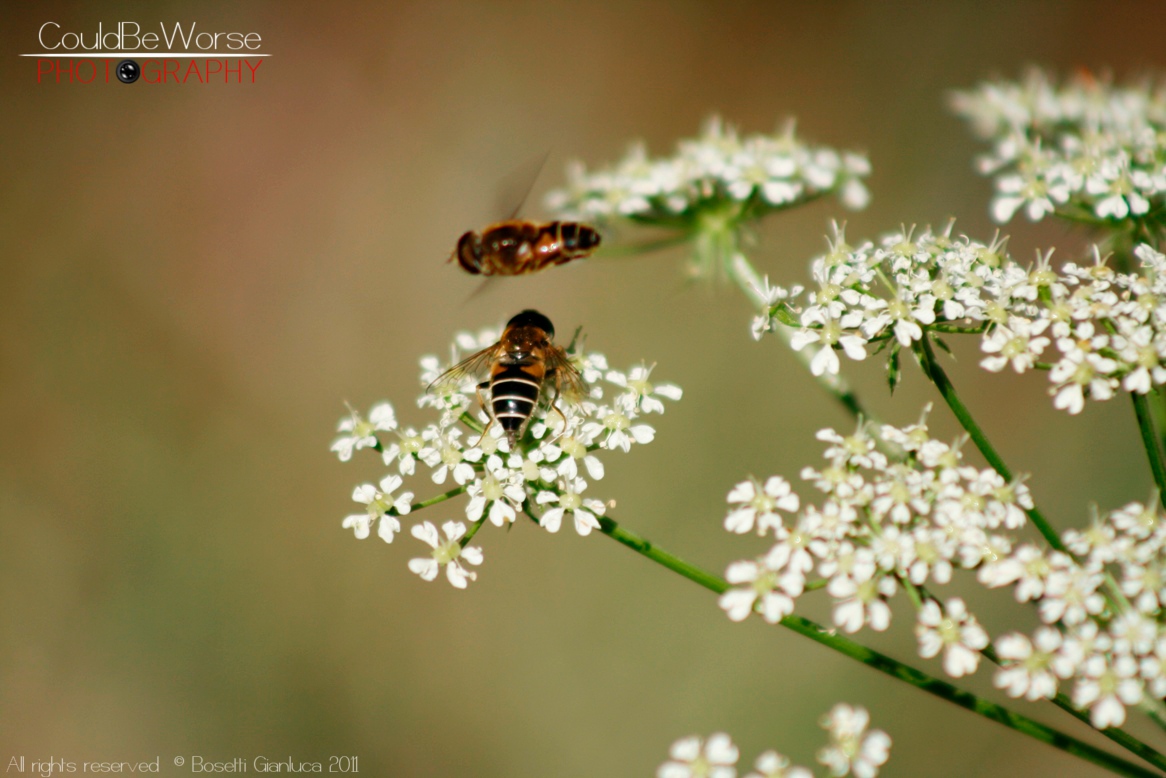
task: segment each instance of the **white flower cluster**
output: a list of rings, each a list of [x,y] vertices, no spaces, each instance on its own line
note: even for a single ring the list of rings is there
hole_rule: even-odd
[[[911,589],[919,602],[915,630],[922,658],[941,656],[946,674],[958,678],[975,672],[990,638],[959,597],[939,601],[923,587],[949,583],[955,569],[975,570],[978,582],[989,588],[1012,586],[1018,602],[1032,602],[1043,624],[1032,637],[1011,633],[994,641],[1001,664],[994,682],[1012,696],[1032,700],[1055,697],[1062,683],[1072,683],[1072,702],[1089,713],[1096,728],[1122,725],[1126,708],[1147,698],[1166,699],[1166,520],[1156,496],[1150,506],[1135,502],[1095,520],[1086,530],[1064,532],[1065,553],[1015,539],[1033,503],[1029,491],[1019,479],[1008,484],[992,469],[979,470],[963,462],[960,447],[932,439],[923,420],[907,427],[881,426],[878,438],[903,449],[906,459],[892,459],[875,448],[875,438],[863,428],[846,437],[828,428],[817,435],[827,446],[825,468],[804,468],[801,477],[827,496],[822,506],[803,505],[783,478],[741,482],[730,493],[725,528],[734,533],[758,532],[776,543],[759,558],[731,563],[725,577],[732,586],[718,601],[731,620],[742,621],[754,612],[773,624],[793,612],[797,598],[808,590],[822,588],[833,598],[833,624],[849,634],[867,625],[880,632],[890,626],[890,598],[901,588]]]
[[[925,328],[990,320],[996,313],[997,297],[1011,293],[1017,280],[1004,272],[1003,240],[989,245],[951,235],[952,223],[941,234],[926,230],[916,237],[912,229],[887,235],[877,245],[867,242],[855,248],[847,244],[843,230],[837,226],[827,254],[812,261],[814,288],[769,286],[762,293],[775,304],[755,321],[752,329],[757,337],[780,323],[798,328],[790,344],[797,350],[812,348],[811,370],[816,376],[839,371],[838,350],[855,360],[865,359],[869,343],[890,342],[894,349],[911,346],[922,339]]]
[[[1085,399],[1107,400],[1120,390],[1144,394],[1166,382],[1166,256],[1141,243],[1133,251],[1139,262],[1138,272],[1123,273],[1113,270],[1097,252],[1091,264],[1066,263],[1058,275],[1044,261],[1031,273],[1029,282],[1012,289],[1007,321],[1000,321],[983,337],[982,350],[991,355],[980,363],[986,369],[997,372],[1009,364],[1017,373],[1032,369],[1052,341],[1060,353],[1049,372],[1055,407],[1075,414],[1083,410]]]
[[[853,775],[857,778],[874,778],[888,759],[891,742],[889,735],[879,729],[869,729],[869,713],[862,707],[839,703],[820,720],[820,725],[829,735],[830,743],[818,752],[817,758],[831,776]],[[657,778],[736,778],[739,750],[726,733],[716,733],[706,740],[694,735],[674,742],[670,750],[671,759],[657,770]],[[812,770],[801,766],[792,766],[788,757],[770,749],[757,757],[753,769],[744,778],[813,778]]]
[[[833,625],[850,634],[867,625],[878,631],[888,629],[891,617],[890,598],[904,585],[922,594],[922,606],[917,615],[916,631],[921,657],[942,656],[945,671],[955,678],[975,672],[989,637],[958,597],[942,603],[924,592],[923,585],[949,583],[954,568],[977,569],[1009,551],[1011,544],[1002,532],[1020,529],[1026,522],[1025,509],[1032,507],[1030,492],[1021,481],[1006,482],[992,469],[981,470],[964,463],[958,442],[953,446],[931,438],[923,421],[903,428],[884,425],[878,432],[881,439],[902,448],[906,458],[894,461],[876,448],[876,439],[863,427],[847,437],[827,428],[816,436],[827,445],[824,468],[805,468],[800,476],[825,495],[824,504],[800,506],[787,481],[775,475],[761,485],[748,481],[737,485],[729,494],[730,509],[724,525],[730,532],[745,533],[755,528],[760,536],[771,535],[776,543],[759,558],[731,563],[725,577],[733,587],[720,597],[720,606],[737,622],[756,612],[773,624],[793,612],[796,599],[809,589],[824,588],[833,600]]]
[[[864,208],[870,197],[862,181],[870,172],[869,161],[860,154],[809,145],[796,136],[792,123],[777,134],[740,137],[735,129],[712,116],[697,139],[681,141],[675,156],[651,159],[642,143],[633,146],[624,158],[611,167],[588,173],[578,161],[568,168],[568,187],[548,193],[547,206],[569,218],[602,222],[622,217],[643,224],[668,227],[690,227],[698,218],[711,212],[737,220],[792,206],[828,194],[836,194],[848,208]]]
[[[378,536],[390,544],[401,530],[400,517],[465,493],[470,497],[463,510],[469,523],[446,521],[441,532],[428,520],[412,526],[411,534],[431,547],[428,556],[411,559],[408,567],[427,581],[435,579],[443,567],[450,584],[462,589],[477,575],[465,566],[482,564],[482,549],[466,545],[485,521],[499,527],[513,523],[520,513],[527,513],[545,529],[554,533],[567,521],[583,536],[598,528],[606,507],[603,501],[583,495],[591,481],[603,478],[606,469],[596,453],[603,449],[629,451],[633,445],[652,442],[655,429],[643,420],[647,414],[664,412],[662,399],[679,400],[683,392],[672,384],[650,382],[651,367],[640,365],[626,371],[610,370],[602,353],[574,353],[570,357],[590,387],[590,395],[575,404],[559,400],[555,411],[540,403],[527,432],[513,451],[499,424],[491,424],[487,410],[478,407],[473,383],[419,396],[418,407],[436,409],[441,418],[421,429],[399,426],[393,407],[386,402],[373,406],[366,419],[353,409],[339,424],[340,437],[331,445],[341,461],[348,461],[356,450],[374,449],[392,471],[376,484],[357,485],[352,496],[364,509],[342,521],[360,539],[368,538],[375,522]],[[418,463],[429,469],[432,483],[451,486],[450,490],[431,499],[415,503],[413,491],[399,491],[406,477],[417,477]],[[458,334],[450,362],[497,342],[500,333],[486,330],[478,335]],[[424,357],[420,384],[427,386],[447,368],[435,357]],[[610,385],[606,397],[601,381]]]
[[[1087,529],[1062,533],[1068,553],[1046,550],[1028,543],[998,548],[996,558],[980,567],[978,579],[988,587],[1012,586],[1017,601],[1034,603],[1043,625],[1030,637],[1016,632],[999,637],[994,643],[1002,663],[994,684],[1012,696],[1033,700],[1053,697],[1062,683],[1072,682],[1072,702],[1089,712],[1094,727],[1120,726],[1125,721],[1125,706],[1136,705],[1147,697],[1166,698],[1166,577],[1166,519],[1154,498],[1152,505],[1133,503],[1094,520]]]
[[[953,109],[969,120],[977,133],[992,142],[992,151],[980,159],[981,172],[995,177],[996,194],[992,206],[993,217],[1003,224],[1022,208],[1033,222],[1053,213],[1086,221],[1112,223],[1127,219],[1138,219],[1161,226],[1166,206],[1166,84],[1149,82],[1121,88],[1090,76],[1078,76],[1060,87],[1041,71],[1032,71],[1023,82],[999,81],[984,83],[974,90],[954,94]]]
[[[919,343],[925,331],[982,333],[983,367],[996,373],[1008,366],[1020,373],[1036,368],[1048,369],[1054,406],[1074,414],[1083,410],[1085,399],[1107,400],[1120,389],[1143,394],[1166,382],[1166,256],[1141,243],[1133,251],[1140,265],[1136,273],[1118,273],[1095,252],[1093,264],[1066,263],[1058,273],[1047,254],[1028,269],[1006,257],[1001,239],[986,245],[965,237],[953,238],[950,223],[943,233],[902,231],[852,249],[837,228],[829,253],[812,261],[813,289],[769,287],[762,291],[775,304],[753,322],[753,331],[758,336],[780,324],[797,328],[790,341],[794,349],[812,348],[811,371],[816,375],[839,372],[839,351],[858,361],[865,358],[872,343],[891,342],[892,351]],[[1039,361],[1053,343],[1060,354],[1056,361]]]

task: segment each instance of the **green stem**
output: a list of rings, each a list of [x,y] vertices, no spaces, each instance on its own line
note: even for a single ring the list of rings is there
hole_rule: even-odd
[[[485,429],[481,423],[468,411],[463,411],[459,418],[464,424],[472,430],[480,434],[484,434]]]
[[[410,506],[410,510],[414,511],[434,505],[460,495],[466,491],[466,486],[460,486],[445,492],[434,496],[425,500],[415,503]]]
[[[1161,728],[1166,729],[1166,713],[1162,700],[1147,696],[1139,704],[1138,708]]]
[[[761,291],[764,287],[764,282],[745,256],[726,240],[721,250],[732,251],[724,265],[728,268],[729,276],[756,307],[763,312],[768,310],[769,303],[762,295]],[[874,418],[864,408],[846,380],[839,375],[824,374],[814,377],[831,396],[841,404],[852,416],[870,421]],[[793,330],[778,323],[773,332],[789,347]],[[797,351],[789,349],[808,371],[812,357],[808,349]]]
[[[460,539],[459,544],[462,548],[465,548],[488,518],[485,514],[480,519],[472,523],[466,534]]]
[[[1128,750],[1140,756],[1153,764],[1166,768],[1166,758],[1153,749],[1122,730],[1115,728],[1101,730],[1102,734]],[[1077,707],[1066,694],[1059,692],[1050,701],[1055,705],[1087,725],[1092,727],[1089,713]],[[905,580],[901,576],[897,576],[900,584],[909,594],[914,592],[913,602],[926,598],[939,600],[923,586],[917,586]],[[997,666],[1002,666],[1002,661],[991,644],[980,650],[981,655]],[[1156,712],[1146,699],[1139,707],[1149,716],[1157,722]],[[917,609],[922,606],[916,604]]]
[[[987,326],[982,323],[974,325],[961,325],[945,322],[939,322],[928,327],[933,331],[942,332],[946,334],[983,334]]]
[[[1164,394],[1161,386],[1155,386],[1151,392],[1152,403],[1151,408],[1153,411],[1152,417],[1155,428],[1159,433],[1160,444],[1166,449],[1166,394]]]
[[[1160,502],[1166,507],[1166,466],[1154,427],[1153,413],[1147,395],[1131,392],[1135,412],[1141,437],[1159,494]]]
[[[964,429],[993,469],[1008,482],[1013,482],[1014,476],[963,403],[946,373],[936,359],[930,341],[930,336],[925,332],[916,351],[922,367]],[[1053,548],[1068,553],[1060,537],[1037,508],[1033,507],[1025,511],[1032,523]]]
[[[963,403],[946,373],[939,364],[930,343],[929,335],[925,333],[916,352],[923,370],[933,382],[960,423],[989,463],[1005,480],[1012,482],[1013,475]],[[1024,511],[1051,547],[1076,559],[1036,506]],[[1106,572],[1103,593],[1118,612],[1128,612],[1129,604],[1111,575]]]
[[[1008,709],[979,697],[869,648],[800,616],[790,615],[780,621],[783,626],[879,671],[1066,752],[1107,769],[1119,775],[1162,778],[1160,774],[1142,767]],[[628,548],[717,594],[722,594],[730,588],[725,580],[657,547],[649,541],[621,527],[612,518],[600,517],[601,532]],[[1101,732],[1148,762],[1166,771],[1166,757],[1125,733],[1111,728]]]

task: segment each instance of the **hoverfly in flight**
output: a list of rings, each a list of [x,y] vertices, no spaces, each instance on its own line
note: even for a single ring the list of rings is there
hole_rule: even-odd
[[[456,261],[467,273],[489,276],[515,276],[536,272],[552,265],[562,265],[572,260],[589,256],[600,244],[600,236],[596,229],[578,222],[556,221],[544,223],[513,219],[493,224],[480,232],[470,231],[462,235],[449,261]]]

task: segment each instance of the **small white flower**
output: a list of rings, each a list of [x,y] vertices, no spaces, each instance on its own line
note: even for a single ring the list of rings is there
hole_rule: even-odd
[[[500,527],[507,523],[513,523],[526,497],[526,491],[521,473],[502,468],[495,470],[487,470],[483,475],[468,486],[467,493],[471,496],[466,508],[467,519],[476,522],[486,514],[493,525]]]
[[[1126,612],[1116,616],[1109,626],[1109,631],[1113,638],[1113,649],[1115,653],[1143,656],[1152,652],[1160,636],[1159,625],[1157,621],[1137,612]]]
[[[790,760],[785,756],[771,749],[759,755],[755,762],[754,770],[747,774],[744,778],[813,778],[813,771],[801,766],[791,766]]]
[[[399,497],[392,494],[403,484],[399,475],[388,475],[380,481],[379,488],[367,483],[355,487],[352,497],[353,500],[366,506],[366,513],[348,516],[342,523],[343,528],[352,528],[358,540],[369,537],[371,522],[378,521],[378,536],[391,544],[395,532],[400,532],[401,526],[396,516],[405,515],[410,512],[413,492],[404,492]]]
[[[796,512],[799,506],[798,494],[793,493],[789,482],[779,476],[770,476],[763,486],[754,480],[744,481],[738,484],[730,491],[727,500],[732,507],[723,524],[728,531],[740,534],[748,532],[756,525],[760,534],[764,535],[767,530],[782,527],[782,520],[776,511],[780,509],[789,512]]]
[[[628,453],[632,442],[641,444],[651,442],[655,435],[654,429],[646,424],[632,424],[636,416],[632,413],[625,413],[623,409],[602,408],[597,413],[599,421],[587,422],[583,427],[583,434],[595,438],[604,435],[599,445],[608,449],[620,449]]]
[[[833,611],[833,623],[845,632],[853,634],[867,624],[876,631],[885,631],[890,624],[891,612],[887,599],[895,593],[897,586],[895,579],[878,571],[873,559],[873,555],[867,548],[855,551],[848,571],[840,570],[831,577],[826,591],[836,600]],[[840,552],[835,558],[840,560],[844,557]]]
[[[1069,562],[1068,558],[1056,552],[1047,555],[1038,547],[1032,544],[1022,544],[1014,549],[1007,556],[997,556],[986,561],[979,571],[978,578],[983,585],[993,588],[1016,583],[1015,598],[1021,602],[1042,598],[1049,577],[1058,565]]]
[[[775,624],[794,611],[794,600],[803,590],[803,578],[799,573],[787,569],[784,573],[771,567],[764,557],[756,561],[741,561],[731,564],[726,572],[726,581],[738,587],[726,591],[719,599],[719,605],[732,621],[744,621],[756,608],[767,622]]]
[[[865,708],[839,703],[819,723],[829,734],[832,743],[817,753],[817,760],[825,766],[832,776],[840,777],[851,774],[859,778],[874,778],[889,757],[891,739],[884,731],[875,729],[868,731],[869,715]]]
[[[410,534],[429,545],[433,550],[430,556],[411,559],[408,564],[410,570],[426,581],[431,581],[436,578],[441,567],[445,567],[448,580],[454,587],[464,589],[469,581],[476,579],[476,573],[466,570],[461,563],[463,561],[473,565],[480,565],[484,559],[480,548],[467,546],[463,548],[459,542],[466,532],[466,526],[460,522],[446,522],[441,527],[447,539],[442,541],[435,526],[430,522],[426,521],[413,526]]]
[[[1083,676],[1079,677],[1072,695],[1073,703],[1079,707],[1089,707],[1091,724],[1098,729],[1121,726],[1126,719],[1125,707],[1138,704],[1143,698],[1143,688],[1137,677],[1137,663],[1132,657],[1125,655],[1110,657],[1092,655],[1085,660]]]
[[[840,347],[850,359],[857,361],[865,359],[868,338],[861,332],[849,328],[857,327],[861,321],[861,313],[853,312],[843,315],[842,302],[836,301],[828,306],[814,306],[803,312],[801,319],[802,327],[791,335],[790,346],[797,352],[808,346],[815,345],[817,350],[810,362],[811,373],[816,376],[838,374],[841,365],[834,346]]]
[[[1164,526],[1160,512],[1156,505],[1158,501],[1156,495],[1148,506],[1137,502],[1130,503],[1110,515],[1110,519],[1116,529],[1136,539],[1144,539],[1155,533],[1160,527]]]
[[[1015,372],[1022,373],[1032,368],[1050,342],[1047,337],[1038,337],[1048,325],[1048,320],[1042,319],[1035,322],[1014,316],[1009,319],[1009,326],[997,326],[983,340],[981,346],[985,354],[996,354],[981,361],[981,366],[992,372],[998,372],[1006,365],[1010,363]]]
[[[590,439],[570,434],[564,434],[553,445],[565,455],[560,459],[556,456],[548,455],[551,461],[557,461],[555,468],[558,475],[564,478],[574,478],[580,476],[578,463],[582,462],[589,477],[595,480],[601,480],[605,474],[605,469],[601,460],[588,451]],[[543,448],[550,449],[552,444],[548,444]]]
[[[448,475],[452,474],[454,481],[459,485],[466,485],[476,474],[472,463],[481,459],[482,450],[476,447],[467,450],[461,441],[462,429],[452,428],[443,430],[436,427],[429,427],[421,434],[426,444],[418,453],[419,458],[428,466],[434,468],[431,478],[435,484],[444,484]]]
[[[632,368],[627,375],[614,371],[607,373],[607,381],[628,390],[616,398],[616,404],[633,412],[638,410],[647,413],[662,413],[665,408],[660,398],[676,401],[682,398],[682,390],[674,384],[654,384],[648,380],[654,366],[641,365]]]
[[[371,408],[368,420],[363,419],[355,409],[350,409],[350,415],[339,422],[338,431],[345,434],[335,440],[330,449],[336,452],[340,461],[349,461],[354,451],[362,448],[375,446],[377,442],[376,431],[390,431],[396,428],[395,414],[391,405],[387,403],[381,403]]]
[[[958,94],[952,102],[957,111],[971,120],[977,133],[993,142],[993,150],[981,160],[981,171],[996,177],[997,196],[993,204],[993,217],[1006,222],[1022,206],[1033,221],[1055,212],[1056,206],[1070,202],[1100,219],[1117,221],[1148,212],[1155,204],[1160,207],[1166,185],[1161,174],[1161,85],[1149,81],[1122,88],[1090,76],[1078,77],[1058,86],[1043,72],[1032,71],[1020,83],[1003,81],[983,84],[975,90]]]
[[[943,609],[935,599],[926,600],[917,617],[916,633],[919,643],[919,654],[924,658],[931,658],[943,652],[944,671],[950,676],[956,678],[976,672],[980,658],[980,651],[988,645],[988,636],[972,614],[968,613],[961,598],[950,598]]]
[[[1100,614],[1105,606],[1105,599],[1099,590],[1105,578],[1099,571],[1087,569],[1070,561],[1053,569],[1049,574],[1039,608],[1040,617],[1047,625],[1061,621],[1066,625],[1075,625],[1084,622],[1088,616]]]
[[[401,475],[406,476],[414,475],[415,465],[419,453],[424,446],[423,436],[411,427],[401,430],[396,430],[397,441],[390,443],[384,450],[382,457],[386,466],[391,466],[395,460]]]
[[[709,737],[707,742],[696,736],[686,737],[675,742],[670,749],[671,760],[661,765],[657,772],[657,778],[735,778],[736,773],[735,765],[739,757],[739,751],[726,733],[716,733]]]
[[[581,478],[564,481],[562,488],[564,492],[560,495],[550,491],[539,491],[536,501],[539,505],[558,503],[556,506],[545,510],[539,520],[539,524],[549,532],[553,533],[558,531],[565,516],[573,518],[575,529],[580,536],[587,536],[592,530],[601,528],[597,517],[605,513],[605,505],[601,500],[585,499],[579,495],[587,487],[587,483]]]
[[[1002,636],[996,640],[996,649],[1002,664],[994,676],[993,684],[1014,698],[1023,697],[1030,701],[1046,698],[1051,699],[1057,694],[1058,678],[1066,678],[1072,675],[1073,667],[1060,652],[1062,641],[1061,633],[1050,627],[1039,627],[1032,641],[1025,635],[1017,633]]]

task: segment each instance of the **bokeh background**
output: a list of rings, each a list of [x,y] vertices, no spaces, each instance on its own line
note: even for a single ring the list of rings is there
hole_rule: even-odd
[[[852,424],[773,339],[749,339],[750,308],[735,289],[684,285],[679,250],[632,260],[596,260],[503,284],[469,300],[476,283],[443,262],[460,233],[498,218],[499,187],[533,158],[551,154],[524,212],[535,217],[570,157],[601,165],[640,137],[659,155],[717,111],[749,133],[794,116],[807,139],[870,153],[872,206],[854,215],[827,201],[764,223],[753,256],[761,270],[789,284],[802,279],[833,218],[846,218],[852,239],[958,216],[957,230],[990,239],[989,184],[972,171],[978,145],[946,107],[946,93],[993,75],[1017,76],[1027,63],[1129,76],[1163,67],[1166,9],[1159,2],[771,3],[71,3],[5,4],[0,11],[0,604],[0,757],[106,760],[170,759],[177,755],[326,761],[330,755],[358,755],[361,774],[395,776],[651,776],[677,736],[728,730],[751,758],[773,746],[808,764],[824,739],[814,721],[839,699],[865,705],[896,741],[887,775],[1094,775],[1100,771],[760,622],[731,625],[708,593],[600,536],[549,535],[528,524],[480,534],[487,560],[468,592],[418,580],[405,564],[421,547],[407,535],[391,546],[341,530],[352,487],[384,473],[371,455],[342,466],[328,450],[346,400],[361,408],[389,398],[406,424],[428,421],[415,406],[420,355],[445,351],[454,331],[499,324],[521,307],[538,306],[569,334],[579,323],[616,366],[657,361],[656,376],[682,384],[686,397],[658,421],[655,444],[607,460],[609,476],[592,490],[619,503],[612,516],[665,547],[714,571],[762,546],[720,530],[726,491],[745,475],[795,474],[820,456],[815,429]],[[1052,411],[1043,380],[979,372],[975,344],[957,342],[953,376],[1014,469],[1031,472],[1034,494],[1059,527],[1084,524],[1092,501],[1106,509],[1148,496],[1150,482],[1128,404],[1112,401],[1073,417]],[[36,84],[34,59],[38,26],[50,20],[83,32],[124,20],[260,32],[268,58],[255,85]],[[893,399],[874,360],[846,367],[867,403],[888,420],[906,424],[934,397],[912,366]],[[1007,227],[1016,257],[1055,244],[1062,259],[1082,253],[1086,236],[1021,220]],[[993,630],[1032,622],[1009,598],[957,585]],[[891,634],[862,639],[918,664],[905,601]],[[1095,742],[1104,742],[1050,707],[1024,710]],[[969,685],[1000,700],[985,669]],[[421,518],[455,517],[461,504],[428,510]],[[952,421],[937,409],[933,426],[954,436]],[[807,597],[807,615],[827,618]]]

